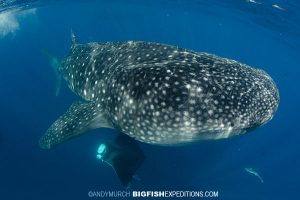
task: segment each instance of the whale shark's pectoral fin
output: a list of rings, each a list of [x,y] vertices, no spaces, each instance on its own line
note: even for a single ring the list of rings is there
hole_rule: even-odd
[[[74,137],[82,134],[90,130],[97,128],[103,127],[112,128],[112,126],[108,123],[103,114],[101,109],[95,103],[91,102],[77,102],[72,104],[65,114],[59,117],[51,126],[42,137],[39,141],[40,148],[49,149],[56,145],[68,140]]]

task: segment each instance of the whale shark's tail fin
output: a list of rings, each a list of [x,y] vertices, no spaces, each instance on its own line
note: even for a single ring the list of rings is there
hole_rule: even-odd
[[[109,142],[101,144],[98,149],[97,153],[97,158],[105,162],[113,167],[123,186],[128,188],[134,179],[134,176],[136,172],[145,160],[145,156],[143,152],[136,141],[132,138],[120,132],[114,142]]]
[[[77,44],[76,36],[75,35],[72,29],[71,30],[71,43],[72,41],[71,47]]]
[[[43,51],[44,55],[48,58],[50,64],[55,74],[56,80],[56,96],[58,96],[60,92],[61,84],[61,78],[62,80],[61,74],[60,74],[58,69],[61,63],[59,59],[51,54],[48,50],[44,49]]]

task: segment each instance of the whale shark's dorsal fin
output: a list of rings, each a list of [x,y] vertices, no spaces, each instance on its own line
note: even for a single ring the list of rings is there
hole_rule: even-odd
[[[72,29],[71,30],[71,38],[72,46],[76,45],[77,43],[76,37]]]
[[[74,137],[82,134],[90,130],[102,127],[111,128],[113,127],[110,124],[106,119],[103,113],[101,108],[97,107],[99,106],[93,102],[74,102],[64,115],[60,116],[51,126],[42,137],[39,141],[40,148],[49,149],[56,145],[68,140]]]

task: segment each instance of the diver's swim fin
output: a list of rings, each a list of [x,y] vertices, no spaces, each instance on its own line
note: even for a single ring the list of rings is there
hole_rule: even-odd
[[[143,152],[136,141],[132,138],[122,133],[120,133],[117,137],[113,143],[105,143],[100,145],[98,149],[98,153],[97,158],[107,163],[113,167],[121,182],[125,187],[129,187],[131,183],[136,172],[142,164],[145,159],[145,156]]]

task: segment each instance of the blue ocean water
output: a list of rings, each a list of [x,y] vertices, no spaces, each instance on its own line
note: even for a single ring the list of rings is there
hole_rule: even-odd
[[[300,110],[299,102],[300,96],[299,67],[300,23],[299,2],[295,0],[223,0],[179,0],[175,1],[165,0],[139,1],[135,0],[97,1],[0,1],[0,94],[0,199],[92,199],[88,195],[88,191],[115,190],[124,190],[112,168],[96,159],[96,150],[101,141],[114,138],[117,132],[107,129],[98,129],[49,150],[40,149],[38,141],[54,120],[66,111],[72,102],[80,99],[64,85],[59,96],[55,97],[55,76],[42,50],[46,49],[61,58],[67,53],[70,47],[70,29],[75,33],[79,42],[83,43],[92,42],[139,40],[170,44],[198,51],[202,51],[233,59],[266,70],[277,84],[280,94],[280,102],[278,110],[271,122],[245,135],[217,141],[205,141],[186,146],[162,147],[139,143],[147,158],[137,173],[139,177],[130,190],[187,190],[218,191],[219,197],[215,199],[299,199],[300,155],[298,123]],[[251,167],[263,178],[264,183],[243,169]]]

